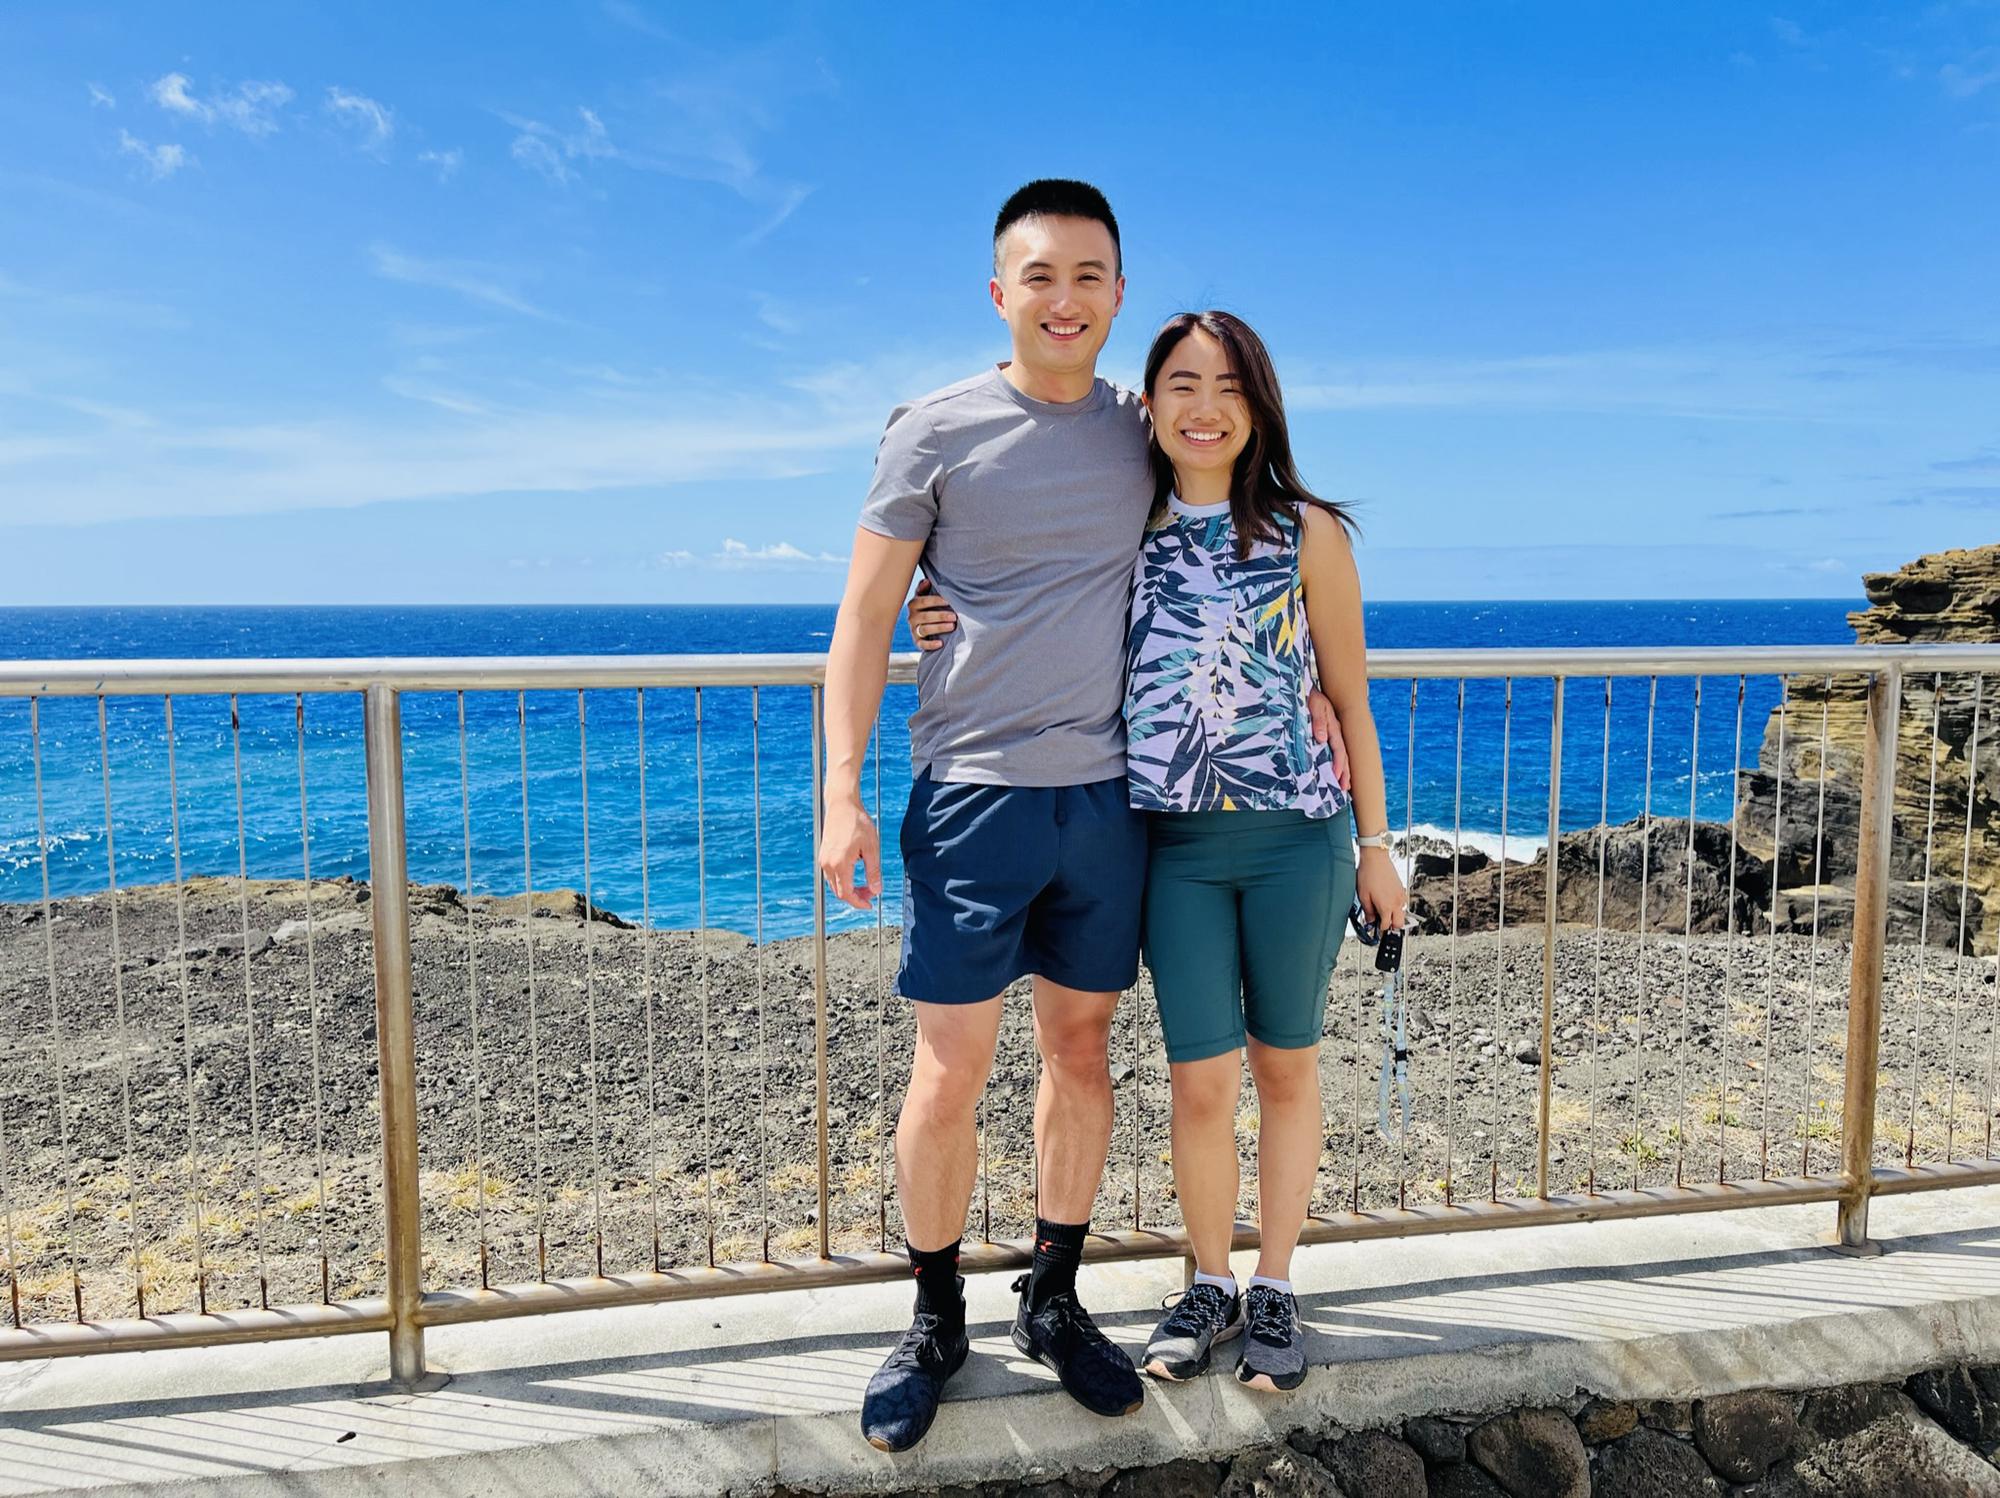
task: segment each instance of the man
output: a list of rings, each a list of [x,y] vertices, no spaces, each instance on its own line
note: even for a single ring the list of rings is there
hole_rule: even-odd
[[[920,662],[911,738],[914,780],[902,832],[905,896],[898,992],[916,1003],[917,1046],[896,1136],[899,1192],[918,1297],[911,1327],[867,1388],[862,1432],[879,1450],[904,1451],[923,1437],[968,1346],[957,1254],[977,1171],[976,1107],[993,1062],[1004,988],[1032,974],[1035,1033],[1043,1064],[1034,1114],[1038,1194],[1033,1269],[1021,1279],[1013,1339],[1088,1410],[1115,1417],[1141,1408],[1144,1388],[1128,1356],[1101,1335],[1076,1298],[1075,1277],[1113,1126],[1107,1043],[1118,994],[1136,981],[1147,833],[1127,802],[1121,710],[1130,577],[1155,492],[1141,402],[1094,372],[1124,292],[1118,225],[1102,193],[1082,182],[1042,179],[1016,191],[996,217],[990,298],[1010,333],[1010,361],[896,409],[881,443],[829,652],[824,714],[828,760],[819,869],[839,899],[867,909],[879,892],[880,838],[859,793],[864,754],[882,694],[893,629],[919,562],[956,614],[956,629]]]
[[[1101,1335],[1075,1297],[1075,1276],[1113,1125],[1107,1044],[1117,995],[1136,980],[1145,824],[1126,804],[1120,707],[1130,574],[1154,491],[1139,400],[1095,377],[1095,365],[1124,296],[1117,223],[1101,192],[1083,183],[1045,179],[1016,191],[996,218],[991,301],[1010,329],[1011,361],[897,409],[882,440],[829,653],[825,708],[828,767],[820,869],[838,897],[865,909],[879,891],[879,834],[861,804],[860,771],[884,684],[893,629],[919,562],[959,615],[951,645],[923,657],[910,732],[915,779],[903,829],[905,908],[898,991],[917,1005],[917,1049],[897,1131],[897,1181],[918,1294],[912,1326],[867,1388],[863,1433],[880,1450],[903,1451],[921,1439],[967,1349],[958,1249],[977,1171],[975,1109],[992,1065],[1006,986],[1032,973],[1035,1030],[1044,1065],[1036,1102],[1037,1218],[1034,1266],[1022,1282],[1013,1340],[1095,1413],[1121,1416],[1142,1406],[1144,1389],[1128,1357]]]

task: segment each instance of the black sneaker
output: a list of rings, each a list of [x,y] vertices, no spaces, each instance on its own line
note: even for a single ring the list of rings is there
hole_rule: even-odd
[[[1149,1341],[1141,1368],[1148,1374],[1172,1382],[1197,1377],[1209,1367],[1212,1347],[1239,1334],[1244,1326],[1242,1297],[1209,1283],[1198,1283],[1179,1295],[1167,1315],[1155,1329]]]
[[[1295,1297],[1274,1287],[1252,1284],[1245,1295],[1248,1329],[1237,1374],[1238,1381],[1252,1388],[1273,1392],[1294,1390],[1305,1381],[1308,1368]]]
[[[962,1310],[955,1331],[945,1332],[938,1314],[925,1308],[920,1300],[909,1329],[867,1385],[861,1412],[862,1433],[871,1446],[890,1453],[907,1451],[921,1440],[934,1421],[945,1383],[963,1364],[969,1348]]]
[[[1022,1275],[1012,1286],[1021,1297],[1011,1337],[1018,1351],[1056,1372],[1062,1387],[1087,1409],[1102,1416],[1115,1417],[1136,1412],[1144,1403],[1144,1386],[1128,1355],[1104,1337],[1070,1291],[1054,1295],[1038,1310],[1031,1312],[1027,1292],[1030,1276]]]

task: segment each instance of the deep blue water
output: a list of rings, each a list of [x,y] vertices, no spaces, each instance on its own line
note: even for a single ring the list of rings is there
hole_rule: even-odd
[[[643,865],[636,694],[596,691],[587,696],[590,886],[600,905],[668,927],[698,923],[705,875],[707,922],[772,937],[810,930],[812,905],[809,698],[805,688],[765,688],[757,695],[762,857],[755,811],[749,690],[703,691],[698,768],[693,692],[663,689],[646,692]],[[824,651],[833,606],[721,606],[0,609],[0,658],[594,654]],[[1456,779],[1461,827],[1489,839],[1501,831],[1504,742],[1509,844],[1534,846],[1546,835],[1550,684],[1515,682],[1510,740],[1501,682],[1466,684],[1462,767],[1457,759],[1456,682],[1422,682],[1415,698],[1415,777],[1410,777],[1410,685],[1378,681],[1374,691],[1393,821],[1452,827]],[[1844,616],[1859,600],[1376,604],[1366,610],[1372,647],[1827,644],[1852,641]],[[1779,683],[1753,677],[1746,693],[1740,762],[1735,753],[1736,680],[1704,681],[1698,760],[1693,753],[1693,682],[1662,679],[1653,724],[1652,795],[1656,814],[1686,814],[1691,784],[1702,816],[1727,816],[1735,764],[1752,764]],[[50,889],[58,896],[104,888],[109,878],[97,700],[49,700],[41,705],[41,751]],[[514,693],[469,693],[464,705],[473,888],[508,894],[523,888],[522,735]],[[160,700],[108,698],[105,709],[118,880],[122,886],[172,878],[167,742]],[[530,693],[526,700],[527,799],[535,887],[582,887],[584,846],[577,693]],[[254,877],[296,877],[302,870],[298,725],[291,697],[240,698],[244,862]],[[312,873],[317,877],[368,873],[359,697],[320,695],[305,699],[304,743]],[[226,698],[177,697],[173,746],[185,873],[234,873],[238,866],[236,759]],[[418,880],[465,883],[457,699],[422,693],[403,702],[410,868]],[[43,891],[28,703],[0,698],[0,901],[37,901]],[[1573,680],[1565,700],[1563,826],[1592,826],[1599,814],[1604,744],[1603,684]],[[1613,689],[1608,810],[1613,822],[1638,814],[1645,790],[1647,683],[1625,679]],[[885,874],[892,915],[901,890],[894,845],[908,779],[906,723],[914,691],[891,688],[880,734]],[[835,926],[872,919],[841,912]],[[699,794],[707,838],[696,836]]]

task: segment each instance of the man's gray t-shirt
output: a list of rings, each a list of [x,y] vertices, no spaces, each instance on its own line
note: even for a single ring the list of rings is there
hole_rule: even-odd
[[[890,417],[860,524],[890,539],[925,542],[921,566],[959,618],[942,649],[919,657],[917,711],[909,722],[913,767],[939,780],[1028,787],[1087,784],[1124,773],[1123,676],[1133,566],[1154,494],[1145,417],[1137,395],[1100,379],[1080,401],[1052,405],[1024,396],[996,368],[899,407]]]

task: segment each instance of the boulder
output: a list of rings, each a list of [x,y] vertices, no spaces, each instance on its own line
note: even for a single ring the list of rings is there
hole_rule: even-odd
[[[1312,1457],[1285,1445],[1256,1447],[1235,1457],[1217,1493],[1217,1498],[1348,1498],[1332,1474]]]
[[[1919,1373],[1906,1382],[1905,1391],[1952,1435],[1985,1451],[2000,1441],[2000,1400],[1996,1398],[1991,1386],[1997,1381],[1990,1376],[1982,1382],[1969,1367],[1961,1365]]]
[[[1132,1469],[1120,1472],[1101,1490],[1106,1498],[1214,1498],[1227,1470],[1222,1464],[1191,1459],[1181,1459],[1156,1467]]]
[[[1819,1442],[1754,1490],[1759,1498],[1935,1498],[1946,1493],[1956,1498],[2000,1498],[2000,1471],[1951,1437],[1897,1390],[1819,1413],[1830,1416],[1825,1428],[1843,1428],[1843,1433]],[[1873,1418],[1855,1423],[1864,1410],[1876,1410]]]
[[[1481,1424],[1468,1438],[1468,1453],[1513,1498],[1590,1498],[1590,1479],[1588,1454],[1573,1422],[1558,1409],[1532,1409],[1505,1413]]]
[[[1592,1400],[1577,1414],[1576,1423],[1581,1436],[1588,1445],[1599,1445],[1628,1435],[1638,1424],[1638,1408],[1631,1403]]]
[[[1644,1425],[1601,1450],[1595,1492],[1598,1498],[1726,1498],[1727,1486],[1711,1471],[1691,1444]]]
[[[1791,1399],[1774,1391],[1760,1390],[1725,1395],[1699,1401],[1694,1410],[1694,1440],[1704,1458],[1718,1472],[1733,1482],[1746,1483],[1761,1479],[1771,1466],[1789,1454],[1798,1440],[1799,1426]]]
[[[1417,1451],[1426,1464],[1433,1467],[1461,1463],[1466,1460],[1466,1427],[1457,1422],[1437,1417],[1425,1416],[1407,1419],[1404,1426],[1404,1440]]]
[[[1425,1462],[1415,1449],[1383,1431],[1361,1431],[1319,1444],[1315,1454],[1345,1492],[1370,1498],[1426,1498],[1427,1488]]]

